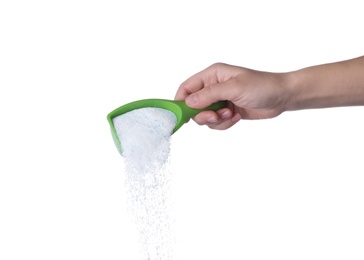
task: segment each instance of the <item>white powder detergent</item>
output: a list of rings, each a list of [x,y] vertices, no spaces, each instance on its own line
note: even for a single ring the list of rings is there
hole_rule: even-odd
[[[173,226],[174,218],[172,217],[170,189],[171,181],[171,173],[168,167],[170,148],[170,140],[172,133],[177,121],[175,114],[167,110],[158,108],[144,108],[137,109],[114,118],[113,123],[121,143],[122,153],[124,159],[126,172],[126,186],[128,194],[128,201],[132,217],[136,224],[141,242],[141,259],[150,260],[166,260],[173,259],[173,251],[174,243]]]

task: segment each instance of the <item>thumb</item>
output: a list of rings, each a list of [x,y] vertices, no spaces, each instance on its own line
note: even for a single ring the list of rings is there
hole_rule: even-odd
[[[229,81],[224,82],[206,86],[200,90],[186,97],[185,101],[187,105],[193,108],[200,109],[204,108],[212,104],[221,100],[226,100],[231,101],[235,96],[237,87]]]

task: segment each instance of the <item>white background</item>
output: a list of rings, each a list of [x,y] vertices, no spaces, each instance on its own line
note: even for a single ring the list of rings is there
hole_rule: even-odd
[[[180,83],[193,74],[216,62],[223,62],[268,71],[289,71],[312,65],[347,59],[363,55],[364,38],[363,30],[364,18],[360,1],[160,1],[5,1],[0,2],[0,161],[0,259],[135,259],[137,249],[135,232],[126,216],[122,161],[112,141],[106,116],[112,110],[126,103],[146,98],[173,98]],[[364,108],[356,107],[290,112],[271,120],[243,121],[227,131],[214,131],[191,122],[181,128],[172,138],[171,164],[174,184],[177,231],[177,259],[364,259],[364,167],[363,163],[364,131]]]

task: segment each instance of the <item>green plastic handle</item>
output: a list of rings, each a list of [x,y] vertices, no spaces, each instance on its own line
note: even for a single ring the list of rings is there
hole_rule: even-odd
[[[203,111],[206,111],[211,110],[216,111],[227,106],[225,101],[220,101],[202,109],[195,109],[188,106],[186,104],[184,101],[173,101],[174,104],[178,106],[178,109],[174,108],[176,107],[171,107],[170,110],[171,111],[175,113],[177,117],[177,123],[173,131],[174,134],[183,124],[184,124],[193,117],[197,115],[199,113]]]

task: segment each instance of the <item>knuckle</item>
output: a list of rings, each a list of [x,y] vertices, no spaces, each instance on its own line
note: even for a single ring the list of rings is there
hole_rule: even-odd
[[[196,116],[192,119],[199,125],[205,125],[204,119],[203,121],[199,116]]]
[[[209,68],[214,71],[217,71],[226,66],[226,64],[221,62],[217,62],[213,64],[212,64]]]

